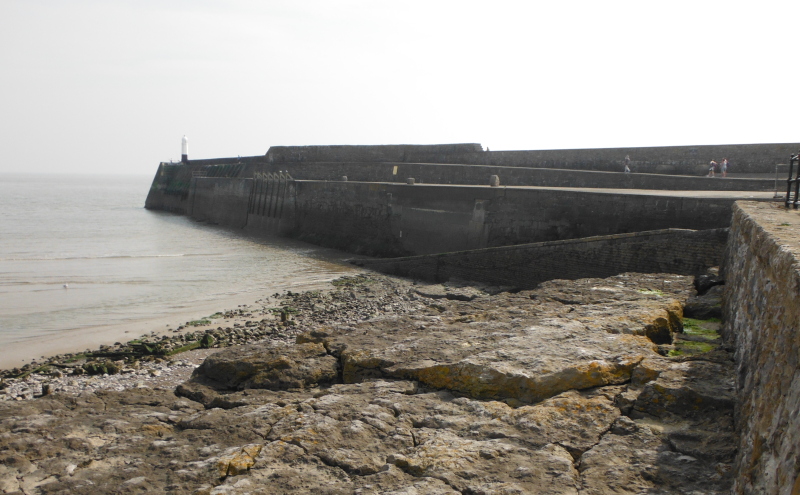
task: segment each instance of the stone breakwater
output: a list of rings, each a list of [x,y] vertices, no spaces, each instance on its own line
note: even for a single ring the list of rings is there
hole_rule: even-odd
[[[201,361],[184,354],[139,361],[141,367],[162,366],[160,379],[184,369],[177,388],[131,380],[126,389],[52,393],[38,399],[0,402],[0,490],[6,493],[325,493],[329,494],[628,493],[728,493],[736,441],[733,430],[733,364],[729,350],[719,345],[704,353],[687,352],[698,338],[684,331],[682,306],[695,293],[689,276],[625,274],[610,278],[546,282],[534,290],[505,292],[499,287],[455,285],[417,285],[405,280],[379,276],[346,279],[330,292],[286,295],[272,317],[251,312],[251,326],[267,332],[257,343],[229,346]]]

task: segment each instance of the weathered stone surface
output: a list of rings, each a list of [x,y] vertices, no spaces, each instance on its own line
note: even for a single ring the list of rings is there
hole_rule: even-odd
[[[598,332],[585,332],[585,326],[569,322],[564,325],[541,325],[524,329],[521,336],[505,339],[486,351],[471,355],[453,363],[443,360],[415,361],[407,364],[397,363],[385,368],[386,375],[418,380],[433,387],[450,389],[483,399],[515,399],[527,403],[540,401],[564,391],[626,382],[637,363],[654,352],[653,344],[642,338]],[[349,360],[344,355],[346,367]]]
[[[720,276],[718,269],[712,269],[708,273],[696,276],[694,282],[694,286],[698,295],[704,295],[710,288],[721,285],[725,283],[724,277]]]
[[[319,342],[341,361],[343,382],[352,383],[371,378],[414,379],[433,387],[450,389],[483,399],[511,399],[529,403],[539,401],[565,391],[627,382],[638,361],[657,355],[654,343],[671,342],[673,332],[681,331],[681,304],[679,300],[663,296],[660,290],[632,290],[619,281],[615,284],[606,282],[566,294],[547,283],[539,291],[528,291],[500,299],[507,307],[499,306],[489,297],[474,299],[467,314],[448,316],[446,309],[441,316],[422,316],[372,320],[359,325],[307,333],[298,337],[298,342]],[[536,316],[521,308],[531,306],[531,300],[550,310]],[[563,315],[567,303],[571,308]]]
[[[463,286],[460,284],[449,283],[447,284],[437,284],[424,286],[420,286],[415,289],[415,293],[424,297],[435,299],[446,299],[462,301],[470,301],[487,294],[481,290],[470,286]]]
[[[584,450],[598,441],[603,429],[607,429],[617,415],[608,398],[599,393],[585,397],[573,392],[538,405],[515,409],[499,402],[487,403],[440,393],[408,395],[404,393],[415,389],[411,382],[376,382],[349,385],[336,385],[323,395],[305,402],[305,412],[287,410],[289,414],[276,422],[268,438],[270,442],[249,474],[262,482],[278,473],[290,472],[297,463],[312,464],[308,457],[316,457],[327,466],[319,475],[330,478],[330,467],[337,468],[351,477],[363,478],[379,476],[393,465],[405,473],[404,483],[427,476],[440,479],[459,490],[512,492],[534,493],[536,485],[555,493],[574,493],[575,485],[574,459],[564,447],[553,441],[580,444],[579,450]],[[494,463],[495,467],[487,470],[485,465]]]
[[[461,493],[501,492],[512,493],[577,493],[578,481],[572,458],[564,448],[550,443],[537,450],[517,446],[501,440],[480,440],[466,439],[441,430],[429,430],[424,428],[417,431],[418,445],[406,452],[391,456],[387,461],[415,476],[441,479]]]
[[[730,469],[730,463],[736,452],[738,438],[734,431],[733,416],[729,414],[716,416],[710,415],[699,421],[687,424],[679,424],[675,427],[669,428],[666,434],[671,450],[697,458],[704,458],[709,461],[718,461],[722,463],[728,463],[726,469]]]
[[[644,385],[633,407],[636,411],[662,418],[667,412],[687,417],[691,417],[717,411],[732,411],[735,400],[732,362],[728,365],[703,361],[672,362],[661,360],[647,360],[639,368],[636,379],[632,385],[643,383],[645,374],[650,379]]]
[[[579,468],[582,484],[582,493],[593,494],[688,493],[727,493],[725,480],[729,480],[730,466],[702,460],[670,449],[663,436],[648,425],[633,422],[623,416],[612,430],[593,448],[582,456]]]
[[[685,317],[700,319],[721,318],[722,314],[722,298],[724,290],[724,285],[716,285],[709,288],[705,294],[696,296],[690,297],[684,308]]]
[[[293,346],[277,348],[269,345],[258,345],[230,348],[211,356],[195,371],[196,375],[215,381],[227,389],[260,388],[275,390],[284,390],[333,383],[338,379],[337,360],[328,354],[323,346],[315,343],[306,343]]]

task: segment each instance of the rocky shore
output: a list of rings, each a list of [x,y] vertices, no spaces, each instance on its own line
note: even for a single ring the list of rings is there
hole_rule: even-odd
[[[685,304],[701,305],[692,278],[665,274],[625,274],[611,278],[548,282],[527,291],[464,284],[420,285],[402,279],[373,275],[339,279],[329,291],[279,295],[258,305],[238,308],[183,327],[167,338],[145,338],[76,355],[66,355],[4,372],[0,419],[0,488],[3,493],[107,493],[240,494],[321,493],[325,494],[728,493],[735,446],[733,426],[733,363],[729,350],[717,344],[716,321],[683,319]]]
[[[246,344],[266,340],[288,344],[294,342],[298,324],[342,323],[355,322],[389,311],[407,311],[409,307],[403,307],[396,301],[381,300],[359,301],[346,292],[336,291],[336,287],[346,287],[351,284],[350,279],[344,278],[333,282],[333,291],[327,294],[316,291],[276,294],[257,301],[252,305],[244,305],[177,326],[166,335],[152,332],[130,341],[83,352],[62,354],[32,362],[18,368],[0,370],[0,400],[23,400],[57,392],[75,393],[100,390],[120,390],[145,385],[152,388],[174,386],[188,378],[194,368],[215,350],[229,346]]]

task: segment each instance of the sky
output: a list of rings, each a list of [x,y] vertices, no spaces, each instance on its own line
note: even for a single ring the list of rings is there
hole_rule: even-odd
[[[154,174],[159,161],[179,160],[181,136],[189,137],[189,158],[262,155],[273,145],[479,143],[492,150],[545,149],[800,142],[800,62],[798,58],[800,1],[634,1],[308,0],[0,0],[0,173]]]

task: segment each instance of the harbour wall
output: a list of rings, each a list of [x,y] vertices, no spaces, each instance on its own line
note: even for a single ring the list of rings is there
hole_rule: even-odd
[[[646,273],[671,273],[691,275],[703,274],[709,267],[720,265],[727,238],[727,228],[701,231],[667,229],[658,231],[641,232],[491,248],[468,251],[386,259],[367,259],[354,261],[357,265],[389,274],[434,282],[443,282],[453,279],[477,281],[500,286],[508,286],[520,289],[532,289],[542,282],[555,279],[603,278],[627,272]]]
[[[733,208],[733,217],[724,264],[726,280],[723,311],[724,319],[724,338],[735,348],[737,401],[736,420],[740,438],[736,463],[734,493],[800,494],[800,358],[800,244],[797,239],[800,234],[800,214],[775,204],[740,202]]]
[[[318,181],[296,181],[275,174],[254,179],[195,177],[190,179],[186,213],[197,220],[235,227],[293,236],[316,244],[362,254],[390,257],[436,253],[674,228],[697,230],[724,228],[729,225],[733,198],[637,194],[615,194],[611,192],[530,188]]]
[[[774,189],[775,181],[770,179],[716,178],[647,174],[510,167],[388,162],[336,162],[268,163],[261,157],[243,157],[231,159],[191,160],[189,164],[160,163],[145,204],[146,208],[188,213],[189,188],[192,177],[251,178],[261,174],[285,172],[294,179],[340,181],[345,177],[348,181],[405,183],[408,178],[414,178],[418,183],[439,184],[487,185],[492,175],[498,175],[501,185],[549,187],[582,187],[615,189],[761,191]],[[779,190],[783,189],[785,180],[778,181]]]

